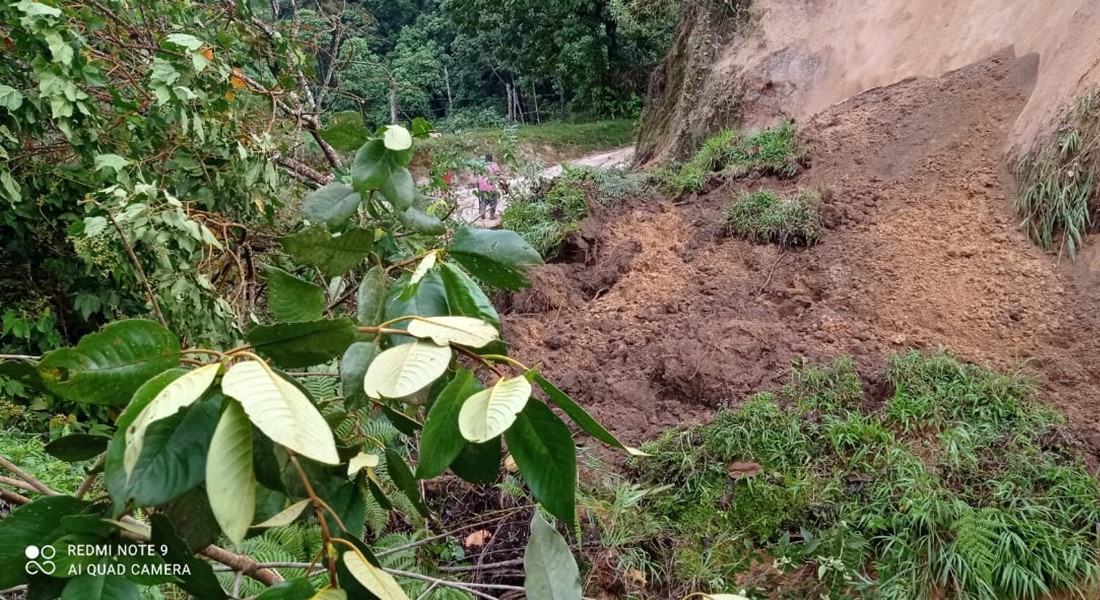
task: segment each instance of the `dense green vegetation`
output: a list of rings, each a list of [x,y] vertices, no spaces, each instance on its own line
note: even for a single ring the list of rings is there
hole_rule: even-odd
[[[821,226],[818,206],[821,198],[815,190],[804,189],[790,195],[780,195],[768,190],[760,190],[754,193],[742,192],[725,210],[722,224],[726,234],[739,236],[755,242],[773,242],[783,246],[807,246],[815,244],[821,237]]]
[[[646,192],[645,176],[624,171],[566,166],[562,175],[554,180],[540,180],[531,192],[514,195],[502,215],[502,226],[518,233],[547,260],[557,257],[563,243],[569,235],[580,231],[580,223],[595,208],[607,208],[629,196],[636,196]]]
[[[1082,245],[1084,237],[1091,229],[1097,210],[1097,160],[1096,143],[1100,136],[1100,90],[1092,89],[1081,97],[1075,106],[1064,115],[1056,131],[1019,158],[1015,166],[1015,172],[1020,184],[1015,206],[1024,227],[1035,243],[1048,250],[1056,248],[1072,257]]]
[[[798,172],[806,151],[798,137],[794,124],[788,120],[772,128],[750,133],[732,130],[723,131],[707,139],[687,163],[679,164],[664,164],[653,170],[653,176],[664,193],[674,197],[690,192],[698,192],[705,188],[712,177],[737,178],[752,174],[771,175],[789,177]]]
[[[642,532],[641,536],[622,535],[621,557],[669,586],[668,597],[705,588],[716,592],[733,590],[753,563],[772,564],[745,585],[754,597],[831,598],[1039,598],[1058,591],[1094,598],[1098,581],[1100,492],[1057,414],[1032,402],[1036,390],[1026,379],[966,365],[942,353],[927,356],[911,352],[892,357],[885,376],[893,392],[880,402],[865,391],[848,358],[826,365],[797,365],[780,394],[758,394],[736,409],[722,410],[709,425],[669,431],[643,448],[654,456],[634,460],[635,472],[654,491],[636,494],[641,516],[625,530]],[[786,596],[775,596],[778,583]]]
[[[632,141],[634,121],[627,119],[616,119],[591,122],[572,123],[559,121],[540,125],[518,125],[511,129],[515,133],[511,137],[503,136],[500,129],[484,128],[475,128],[452,133],[446,133],[436,138],[426,140],[422,147],[424,151],[430,154],[437,152],[461,152],[473,155],[489,152],[497,156],[504,156],[518,145],[540,152],[545,148],[556,154],[578,155],[586,153],[628,146]]]

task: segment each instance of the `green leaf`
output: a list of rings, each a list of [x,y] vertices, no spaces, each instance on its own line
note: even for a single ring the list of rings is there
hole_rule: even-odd
[[[433,130],[432,125],[427,121],[421,117],[415,117],[411,123],[412,137],[421,138],[427,137]]]
[[[373,234],[371,230],[353,228],[335,237],[323,226],[316,226],[301,231],[281,240],[283,247],[294,259],[299,264],[318,267],[326,277],[334,277],[345,273],[360,263],[371,252],[373,241]]]
[[[392,169],[390,174],[379,190],[397,211],[402,211],[412,207],[416,194],[416,188],[410,171],[403,165]]]
[[[306,367],[325,362],[340,355],[353,343],[357,330],[353,321],[347,317],[336,319],[321,319],[313,321],[256,326],[248,332],[246,339],[259,354],[271,359],[281,366],[289,368]]]
[[[412,147],[413,141],[412,137],[409,131],[402,126],[398,125],[390,125],[385,128],[383,137],[384,146],[389,150],[398,152],[406,150]]]
[[[254,518],[256,503],[256,481],[253,472],[251,426],[248,417],[237,402],[227,401],[211,440],[206,465],[206,486],[211,508],[216,519],[225,534],[234,544],[240,546]]]
[[[198,400],[212,384],[221,367],[221,363],[213,363],[190,371],[170,383],[156,395],[140,413],[130,426],[125,429],[126,448],[123,463],[126,473],[130,475],[142,451],[146,430],[154,422],[171,416]]]
[[[340,462],[332,432],[318,410],[297,387],[277,376],[264,364],[251,360],[237,363],[229,368],[222,380],[222,388],[225,394],[239,401],[254,425],[273,441],[297,453],[325,464],[336,464]]]
[[[25,96],[19,90],[0,83],[0,107],[3,107],[13,112],[21,106]]]
[[[362,486],[356,481],[345,482],[329,494],[323,494],[325,500],[335,514],[348,529],[349,537],[361,540],[364,530],[366,507],[366,500]],[[331,531],[338,531],[342,529],[336,519],[326,511],[325,518]]]
[[[524,276],[529,266],[542,264],[541,256],[516,233],[508,230],[493,230],[464,227],[455,232],[448,250],[450,256],[464,267],[473,275],[491,285],[514,290],[529,286]]]
[[[450,263],[442,263],[440,270],[442,280],[446,293],[447,300],[452,313],[484,320],[499,328],[500,324],[499,315],[492,303],[479,286],[459,267]]]
[[[388,474],[398,489],[409,499],[420,514],[426,518],[429,514],[429,510],[422,496],[416,479],[408,466],[397,452],[391,448],[386,448],[385,454]]]
[[[27,574],[22,567],[26,562],[25,550],[29,546],[34,545],[41,546],[50,544],[67,533],[61,522],[63,517],[79,513],[86,507],[87,503],[69,496],[46,496],[16,508],[0,522],[0,564],[19,568],[0,568],[0,589],[6,589],[21,584]]]
[[[532,390],[530,383],[524,376],[509,378],[502,378],[492,387],[476,393],[467,399],[460,409],[458,420],[459,430],[464,438],[475,443],[481,443],[498,436],[510,427],[527,404]]]
[[[69,42],[62,38],[59,32],[51,31],[44,36],[52,56],[53,56],[53,62],[68,66],[72,63],[74,52],[72,47]]]
[[[198,51],[206,44],[201,40],[189,34],[177,33],[173,33],[166,36],[166,42],[172,45],[186,49],[190,51]]]
[[[125,578],[112,575],[80,575],[70,580],[62,593],[61,600],[141,600],[138,585]]]
[[[305,579],[298,578],[284,581],[277,583],[266,589],[255,598],[255,600],[311,600],[314,596],[315,590],[310,582]]]
[[[357,110],[329,113],[327,120],[327,124],[320,132],[321,137],[338,151],[345,152],[354,152],[363,145],[369,137],[369,133],[365,127],[362,114]]]
[[[129,160],[117,154],[102,154],[94,157],[93,162],[95,171],[99,171],[105,168],[110,168],[116,173],[130,164]]]
[[[475,484],[488,484],[496,481],[500,473],[500,465],[502,457],[502,442],[500,437],[496,437],[482,444],[465,442],[461,451],[450,465],[450,469],[463,480]]]
[[[516,463],[533,496],[552,514],[571,526],[575,522],[576,450],[569,428],[543,403],[535,401],[528,403],[526,408],[518,415],[513,425],[505,434],[506,441]]]
[[[356,213],[361,201],[361,196],[348,185],[337,182],[332,182],[308,194],[302,201],[302,209],[303,217],[314,224],[324,223],[331,227],[336,227],[343,224]]]
[[[403,225],[404,225],[414,232],[429,235],[438,235],[444,233],[446,229],[442,221],[437,217],[428,214],[414,207],[410,206],[402,212],[398,213],[398,217]]]
[[[385,314],[387,291],[389,281],[385,270],[379,266],[372,266],[364,275],[357,292],[357,313],[359,326],[376,326],[382,322]]]
[[[354,578],[379,600],[408,600],[408,597],[392,576],[379,568],[371,564],[356,552],[347,550],[342,556],[345,565]]]
[[[445,372],[453,354],[449,347],[419,340],[411,344],[403,344],[383,351],[371,362],[364,379],[364,391],[370,398],[402,398],[410,395],[430,384]]]
[[[221,532],[211,509],[206,491],[200,487],[196,487],[166,505],[162,505],[160,510],[171,522],[174,530],[183,541],[189,553],[196,553],[217,540]]]
[[[105,436],[86,434],[73,434],[58,439],[46,445],[44,449],[49,454],[55,457],[68,462],[75,462],[87,460],[94,458],[106,451],[110,438]]]
[[[584,431],[595,438],[611,446],[622,449],[635,456],[647,456],[649,455],[635,448],[626,446],[590,415],[578,404],[573,399],[536,372],[532,372],[533,380],[562,411],[566,414]]]
[[[348,347],[340,361],[340,372],[342,392],[346,401],[356,402],[365,398],[363,381],[369,366],[381,351],[379,345],[373,342],[355,342]]]
[[[180,348],[179,341],[171,332],[154,322],[143,320],[125,320],[109,324],[100,331],[83,337],[75,348],[63,348],[46,354],[39,363],[38,370],[47,388],[54,394],[78,403],[124,406],[143,383],[162,372],[179,365]]]
[[[193,597],[212,600],[222,600],[227,597],[215,576],[211,565],[204,560],[196,558],[176,533],[169,518],[159,513],[154,513],[151,517],[152,530],[150,539],[158,548],[165,547],[169,551],[161,557],[169,564],[186,565],[190,571],[190,575],[183,577],[177,585]]]
[[[213,392],[209,397],[195,404],[181,413],[153,422],[145,431],[143,448],[121,490],[121,501],[133,500],[138,506],[157,506],[177,498],[203,481],[210,439],[217,424],[222,402],[220,394]],[[109,448],[107,470],[116,468]]]
[[[459,369],[455,376],[442,391],[436,399],[429,412],[419,442],[419,462],[416,473],[417,479],[430,479],[442,474],[459,455],[466,443],[458,430],[458,413],[464,401],[483,388],[470,370]]]
[[[524,588],[527,598],[531,600],[580,600],[582,596],[582,589],[578,567],[567,543],[557,530],[546,522],[539,511],[535,509],[531,523],[531,534],[525,550],[523,562],[525,574]]]
[[[277,320],[287,322],[311,321],[321,319],[326,305],[324,291],[320,286],[296,277],[281,269],[269,265],[264,268],[267,275],[268,289],[267,299],[270,310]]]
[[[354,189],[365,195],[371,191],[380,189],[386,182],[395,166],[390,159],[382,140],[376,139],[367,142],[359,149],[351,166],[351,170]]]
[[[483,347],[499,338],[499,331],[491,324],[476,318],[460,316],[442,316],[440,317],[424,317],[410,321],[407,327],[408,333],[417,337],[430,339],[440,345],[454,344],[476,348]]]

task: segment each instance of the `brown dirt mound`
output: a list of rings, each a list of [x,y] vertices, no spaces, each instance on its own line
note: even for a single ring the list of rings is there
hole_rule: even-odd
[[[815,117],[804,129],[812,148],[812,166],[795,181],[738,181],[682,204],[667,200],[633,204],[605,217],[597,254],[589,263],[552,264],[535,273],[536,288],[517,297],[505,323],[517,357],[537,364],[625,440],[637,444],[667,427],[705,419],[721,404],[737,405],[751,392],[776,388],[797,355],[817,360],[850,353],[863,373],[875,373],[892,350],[945,347],[968,361],[1000,368],[1028,368],[1038,373],[1044,397],[1062,409],[1091,448],[1100,449],[1100,349],[1096,329],[1099,311],[1091,277],[1079,277],[1082,265],[1063,265],[1033,246],[1018,229],[1010,208],[1011,184],[1001,153],[1008,131],[1026,101],[1036,64],[1003,55],[933,79],[914,79],[864,93]],[[798,186],[814,186],[823,192],[824,241],[809,250],[791,251],[721,237],[716,224],[723,206],[743,188],[769,187],[785,191]]]

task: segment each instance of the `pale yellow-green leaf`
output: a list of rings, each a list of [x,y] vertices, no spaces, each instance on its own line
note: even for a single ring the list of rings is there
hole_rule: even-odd
[[[224,533],[237,546],[242,542],[253,519],[255,510],[256,481],[253,469],[252,442],[252,430],[248,417],[239,403],[228,400],[211,440],[206,463],[206,485],[208,498],[213,515]]]
[[[128,520],[122,520],[102,519],[105,521],[121,529],[139,536],[143,536],[147,538],[151,535],[151,528],[147,525],[138,521]]]
[[[354,476],[361,470],[365,468],[370,468],[377,467],[380,461],[378,454],[360,453],[349,461],[348,472],[348,476]]]
[[[652,455],[633,447],[628,446],[624,446],[624,450],[629,454],[633,456],[642,457],[648,457]]]
[[[435,265],[437,258],[437,252],[432,252],[424,256],[418,264],[416,268],[413,272],[409,280],[409,285],[416,285]]]
[[[412,145],[413,141],[410,132],[402,126],[398,125],[389,125],[384,132],[383,139],[384,145],[387,149],[395,151],[401,151],[409,149]]]
[[[441,345],[446,345],[450,343],[476,348],[482,347],[499,338],[499,332],[492,324],[475,318],[459,316],[439,316],[441,317],[418,318],[409,322],[407,330],[411,334],[420,338],[428,338]]]
[[[254,525],[254,527],[266,528],[284,526],[288,525],[295,521],[310,502],[309,498],[295,503],[268,519],[260,523]]]
[[[347,600],[347,594],[345,590],[333,588],[324,588],[316,593],[310,600]]]
[[[343,555],[344,564],[357,581],[380,600],[408,600],[408,597],[393,577],[389,574],[363,559],[357,552],[347,551]]]
[[[364,378],[364,391],[370,398],[401,398],[414,393],[430,384],[445,372],[452,355],[451,348],[426,341],[419,340],[412,343],[402,344],[386,350],[379,354],[371,363]]]
[[[533,389],[526,378],[521,377],[503,378],[492,387],[476,393],[468,398],[461,407],[458,418],[459,430],[464,438],[475,443],[481,443],[492,439],[503,433],[514,423],[516,416],[525,406]]]
[[[212,384],[222,365],[215,363],[195,369],[172,381],[149,402],[126,431],[126,446],[124,454],[124,468],[128,477],[141,454],[146,429],[154,422],[169,417],[198,400]]]
[[[250,360],[233,364],[222,379],[222,389],[225,394],[239,401],[253,424],[273,441],[301,455],[326,464],[336,464],[340,462],[332,432],[318,410],[298,388],[281,378],[261,363]]]

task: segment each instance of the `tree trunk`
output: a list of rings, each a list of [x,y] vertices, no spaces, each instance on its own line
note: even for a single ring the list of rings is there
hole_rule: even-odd
[[[517,122],[522,124],[526,122],[520,99],[520,92],[518,88],[513,89],[514,112]]]
[[[508,125],[514,124],[515,117],[514,112],[513,95],[512,86],[510,83],[506,83],[507,120]]]
[[[537,94],[537,89],[535,86],[534,82],[532,82],[532,95],[534,106],[536,124],[541,124],[541,122],[538,105]]]
[[[391,124],[395,125],[398,123],[397,116],[397,102],[396,93],[397,89],[396,80],[391,77],[389,81],[390,99],[390,120]]]
[[[449,80],[449,72],[446,66],[444,66],[444,75],[447,98],[447,106],[446,115],[449,116],[452,111],[453,100],[452,93],[452,89]]]

